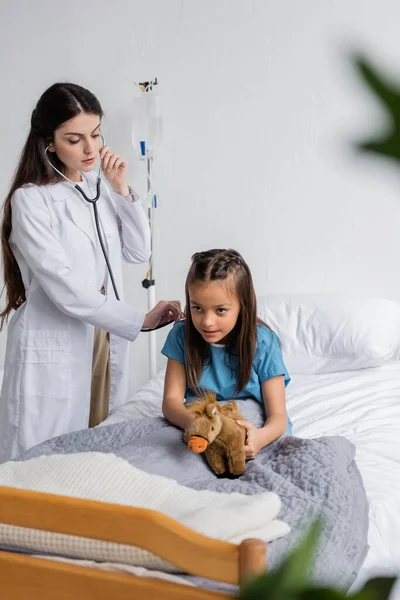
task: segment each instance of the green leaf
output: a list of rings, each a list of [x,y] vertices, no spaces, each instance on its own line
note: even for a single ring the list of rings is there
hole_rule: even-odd
[[[392,113],[398,122],[400,117],[399,105],[400,91],[400,85],[398,86],[381,75],[378,69],[374,68],[370,62],[364,57],[360,55],[351,58],[353,63],[360,76],[369,88],[385,106],[389,113]]]
[[[261,600],[265,598],[269,600],[281,600],[296,597],[296,595],[306,589],[310,574],[310,565],[312,565],[314,551],[316,547],[320,532],[321,524],[318,519],[310,528],[300,544],[284,561],[276,570],[263,574],[250,582],[240,594],[240,600]]]
[[[354,595],[350,597],[353,600],[388,600],[392,588],[396,581],[396,577],[377,577],[379,578],[374,578],[366,582],[361,590]]]
[[[239,600],[261,600],[265,599],[272,600],[279,597],[275,579],[275,572],[266,573],[259,576],[246,585],[244,589],[240,591]],[[287,597],[282,595],[282,599]]]
[[[358,149],[374,153],[393,160],[400,161],[400,85],[396,85],[380,74],[379,70],[374,68],[368,60],[361,56],[354,56],[352,61],[359,75],[366,85],[375,95],[382,104],[388,117],[390,122],[388,130],[379,137],[362,142],[357,144]]]

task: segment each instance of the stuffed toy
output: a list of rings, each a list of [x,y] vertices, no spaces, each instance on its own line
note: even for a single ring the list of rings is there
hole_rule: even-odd
[[[232,401],[224,405],[219,405],[215,394],[207,393],[204,398],[186,405],[187,410],[196,416],[189,428],[185,431],[184,439],[191,451],[195,453],[203,453],[210,467],[215,474],[220,476],[224,475],[241,476],[245,471],[245,448],[246,430],[235,421],[245,418],[238,411],[236,402]]]

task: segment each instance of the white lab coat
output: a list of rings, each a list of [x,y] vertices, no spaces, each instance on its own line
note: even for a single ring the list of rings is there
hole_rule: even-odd
[[[94,327],[110,332],[111,387],[110,392],[110,412],[125,401],[128,381],[128,341],[135,340],[143,324],[145,313],[123,303],[122,259],[132,263],[147,262],[150,254],[150,234],[148,222],[140,202],[133,202],[109,190],[103,178],[101,196],[97,204],[109,257],[121,301],[116,300],[110,279],[106,278],[106,295],[100,294],[98,243],[92,208],[71,184],[64,182],[43,186],[28,185],[17,190],[12,199],[12,233],[9,241],[20,268],[26,291],[26,301],[15,313],[9,323],[3,381],[0,404],[0,462],[11,459],[31,447],[53,437],[88,427],[89,416]],[[87,185],[94,186],[96,173],[85,174]]]

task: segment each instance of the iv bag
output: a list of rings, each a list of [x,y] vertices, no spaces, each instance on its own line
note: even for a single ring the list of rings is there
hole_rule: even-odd
[[[160,143],[162,139],[162,121],[159,96],[157,92],[158,85],[152,85],[147,87],[147,91],[140,91],[138,96],[133,100],[132,109],[133,113],[132,126],[132,143],[135,150],[141,159],[147,156],[155,157]]]

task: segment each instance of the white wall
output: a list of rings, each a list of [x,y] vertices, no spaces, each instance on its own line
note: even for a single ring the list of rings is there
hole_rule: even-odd
[[[134,90],[132,82],[158,76],[163,99],[164,137],[156,171],[160,205],[158,212],[157,268],[158,298],[183,298],[184,279],[192,252],[213,247],[233,247],[242,252],[252,268],[258,293],[331,291],[378,295],[400,300],[400,200],[398,171],[376,159],[354,157],[349,142],[375,129],[382,115],[374,100],[368,97],[353,75],[347,56],[350,47],[367,49],[400,77],[400,47],[398,43],[399,0],[306,0],[141,0],[58,0],[20,0],[9,3],[2,0],[0,10],[0,65],[2,76],[0,102],[0,198],[5,195],[15,163],[25,137],[34,103],[47,86],[58,80],[70,80],[86,86],[99,96],[107,115],[105,130],[109,145],[132,161],[132,180],[142,192],[144,185],[142,166],[135,165],[130,140],[129,112]],[[137,306],[146,307],[146,293],[140,286],[147,267],[127,266],[125,273],[127,300]],[[147,379],[147,340],[144,334],[132,347],[132,390]],[[4,353],[6,333],[2,333],[0,341]],[[166,332],[160,332],[158,339],[161,346]]]

